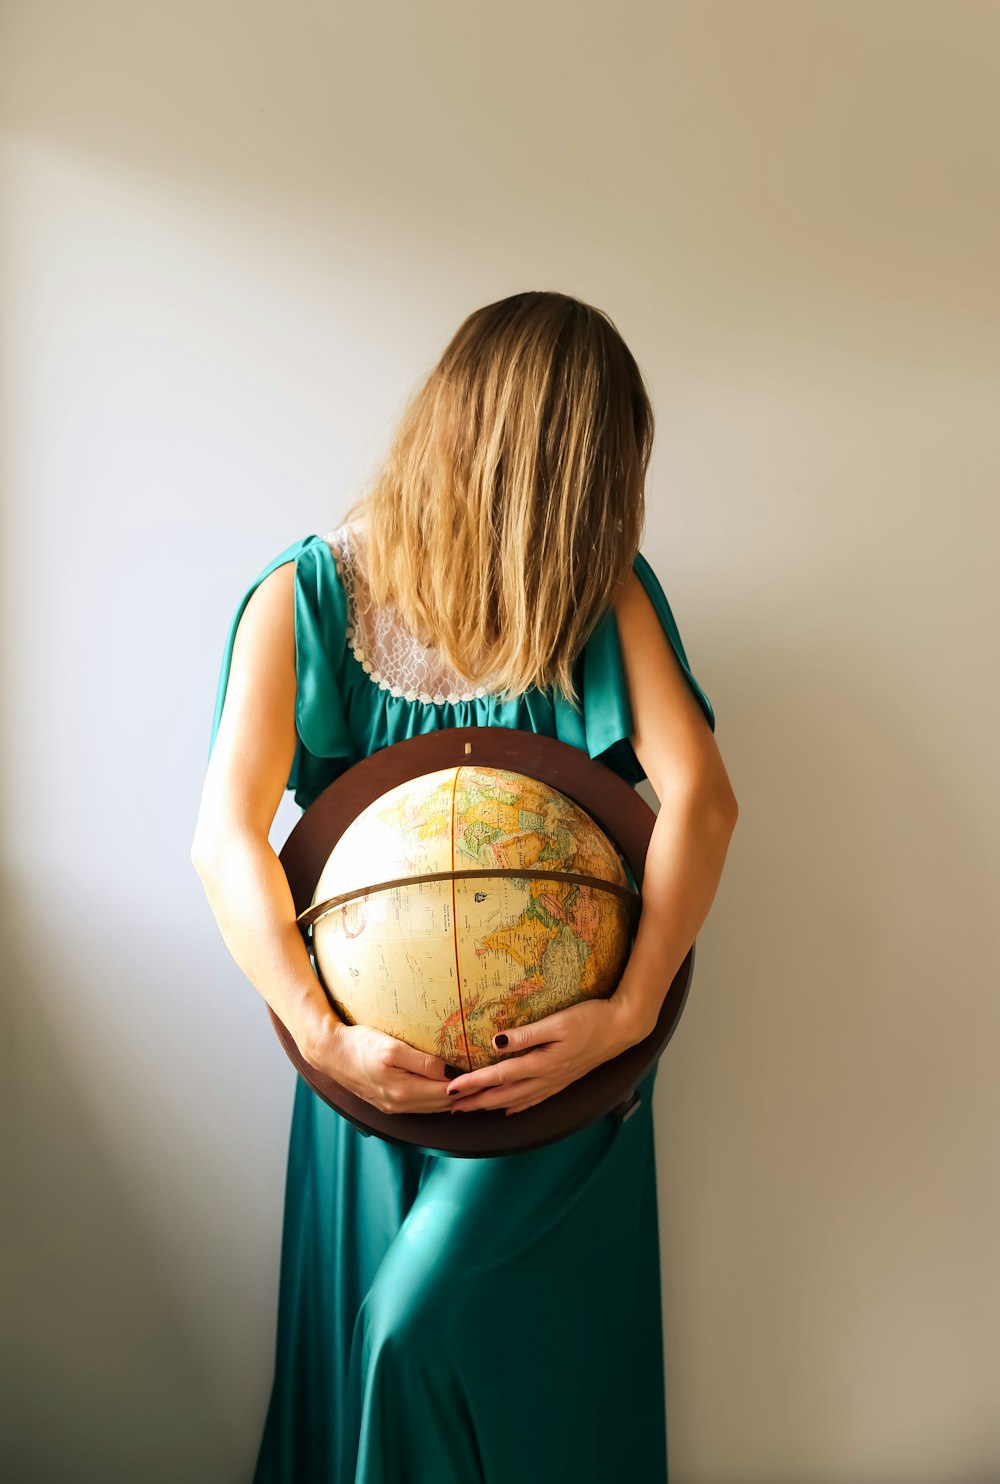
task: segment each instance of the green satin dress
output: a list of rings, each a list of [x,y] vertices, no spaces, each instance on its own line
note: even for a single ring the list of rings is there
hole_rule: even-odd
[[[297,1078],[286,1176],[274,1377],[252,1484],[663,1484],[668,1475],[652,1096],[657,1063],[639,1085],[640,1105],[624,1122],[611,1113],[560,1142],[525,1153],[480,1159],[453,1157],[364,1135]],[[209,752],[221,718],[237,624],[254,587],[277,566],[294,560],[298,743],[288,785],[303,810],[343,770],[379,749],[415,734],[468,725],[511,727],[555,736],[599,758],[633,784],[645,776],[629,743],[631,716],[614,611],[606,612],[576,664],[579,712],[559,696],[533,690],[503,704],[490,695],[452,702],[412,701],[374,679],[349,640],[350,601],[329,544],[316,534],[298,540],[267,563],[240,598],[226,641]],[[634,565],[712,730],[714,708],[693,676],[667,598],[646,559],[637,554]]]

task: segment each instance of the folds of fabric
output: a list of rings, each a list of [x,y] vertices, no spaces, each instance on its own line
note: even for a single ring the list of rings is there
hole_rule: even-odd
[[[364,1136],[321,1101],[301,1079],[297,1084],[286,1200],[275,1379],[253,1481],[261,1484],[549,1484],[553,1482],[662,1484],[667,1475],[656,1185],[650,1103],[656,1067],[640,1086],[640,1107],[624,1122],[610,1114],[567,1139],[527,1153],[482,1160],[445,1158]]]

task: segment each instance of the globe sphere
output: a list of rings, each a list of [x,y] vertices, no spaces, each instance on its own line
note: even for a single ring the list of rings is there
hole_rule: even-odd
[[[611,995],[618,983],[630,952],[637,898],[618,849],[587,812],[552,786],[508,769],[462,764],[421,775],[389,790],[358,814],[335,844],[316,883],[312,905],[335,902],[312,921],[312,952],[334,1010],[349,1024],[367,1024],[467,1071],[502,1059],[492,1044],[494,1033],[534,1021],[584,999]]]

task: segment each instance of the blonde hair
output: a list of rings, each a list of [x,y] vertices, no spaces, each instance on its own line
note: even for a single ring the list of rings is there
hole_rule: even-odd
[[[365,494],[350,507],[346,520],[364,517],[366,578],[373,604],[393,603],[404,626],[424,644],[433,644],[456,673],[505,697],[555,685],[573,705],[578,705],[572,665],[605,609],[615,601],[642,540],[645,517],[644,484],[655,429],[651,404],[636,362],[607,314],[563,293],[535,291],[516,294],[480,308],[466,318],[405,410],[384,463]]]

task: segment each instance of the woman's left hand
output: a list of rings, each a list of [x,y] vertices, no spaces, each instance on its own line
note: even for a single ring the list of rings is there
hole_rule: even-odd
[[[617,1056],[635,1041],[625,1026],[613,996],[584,1000],[524,1026],[508,1029],[504,1059],[453,1078],[447,1093],[455,1105],[451,1112],[504,1107],[509,1115],[542,1101],[605,1061]]]

